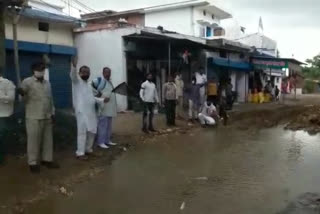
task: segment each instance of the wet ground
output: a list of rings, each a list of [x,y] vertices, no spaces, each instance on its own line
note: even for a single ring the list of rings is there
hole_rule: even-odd
[[[210,214],[230,214],[239,213],[243,214],[298,213],[315,213],[316,205],[309,206],[319,199],[318,195],[308,194],[304,196],[307,192],[320,193],[320,140],[320,136],[310,136],[303,132],[286,131],[281,127],[259,130],[243,130],[227,127],[220,127],[216,129],[197,129],[192,132],[160,136],[143,144],[138,144],[126,153],[121,156],[110,165],[105,164],[104,171],[87,181],[75,185],[70,188],[73,194],[70,198],[58,193],[53,193],[44,199],[27,207],[23,213],[32,214],[59,214],[72,213],[85,214],[89,213],[98,214],[150,214],[193,213]],[[309,197],[311,201],[306,209],[308,202],[302,201]],[[304,198],[299,198],[302,194]]]

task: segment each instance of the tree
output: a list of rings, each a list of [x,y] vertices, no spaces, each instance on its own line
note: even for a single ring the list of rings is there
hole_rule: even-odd
[[[311,59],[307,59],[306,61],[309,65],[303,68],[303,72],[305,76],[305,77],[313,79],[320,79],[320,54],[319,54]]]

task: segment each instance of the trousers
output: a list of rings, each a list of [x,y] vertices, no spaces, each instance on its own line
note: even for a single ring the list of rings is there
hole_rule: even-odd
[[[212,126],[216,124],[216,122],[212,117],[205,115],[201,113],[200,113],[198,117],[201,124],[204,125],[208,125]]]
[[[7,118],[0,118],[0,165],[3,162],[5,153],[5,139],[7,132]]]
[[[78,134],[77,139],[77,148],[76,155],[78,156],[82,156],[86,154],[84,153],[92,153],[93,151],[92,147],[93,147],[94,142],[96,134],[94,133],[89,132],[87,126],[85,115],[81,113],[77,113],[76,115],[77,123],[77,130]]]
[[[184,114],[183,105],[183,96],[179,96],[178,99],[178,104],[176,106],[176,116],[178,116],[182,118],[183,118]]]
[[[28,164],[31,165],[35,165],[39,164],[39,160],[50,162],[53,160],[53,145],[52,124],[52,120],[50,119],[44,119],[40,120],[36,119],[26,119],[27,140],[27,144]],[[40,155],[40,150],[41,152],[41,158]]]
[[[97,138],[97,142],[99,145],[104,144],[109,144],[112,132],[112,118],[113,117],[103,116],[99,118],[98,127]]]
[[[147,129],[147,126],[149,129],[153,129],[153,125],[154,109],[154,105],[156,104],[152,103],[146,102],[144,103],[143,118],[143,129]],[[149,115],[149,125],[148,122],[148,113]]]
[[[198,115],[198,107],[196,106],[195,105],[193,101],[191,100],[189,100],[189,110],[188,115],[189,113],[189,119],[197,119]]]
[[[176,100],[166,100],[165,103],[166,111],[167,125],[175,125],[175,121],[176,109]]]

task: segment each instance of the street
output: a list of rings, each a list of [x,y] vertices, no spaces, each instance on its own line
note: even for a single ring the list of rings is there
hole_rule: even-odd
[[[103,172],[91,180],[75,185],[72,190],[75,194],[71,197],[65,197],[58,193],[52,194],[47,198],[31,205],[23,213],[38,214],[44,213],[51,214],[74,213],[140,213],[217,213],[221,214],[236,213],[296,213],[294,212],[286,212],[286,207],[298,197],[306,192],[319,192],[320,171],[318,169],[320,147],[317,136],[312,137],[301,131],[297,132],[285,131],[281,126],[269,129],[242,131],[225,127],[217,129],[198,129],[184,134],[178,133],[167,136],[162,136],[145,144],[137,146],[117,159],[109,166],[105,166]]]

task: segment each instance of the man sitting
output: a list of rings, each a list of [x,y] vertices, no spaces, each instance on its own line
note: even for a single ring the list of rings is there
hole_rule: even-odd
[[[212,102],[208,101],[206,102],[205,102],[202,108],[202,110],[198,117],[201,124],[204,128],[207,124],[209,126],[213,126],[218,122],[216,121],[217,119],[218,117],[216,108],[213,104]],[[214,119],[216,118],[216,120]]]

